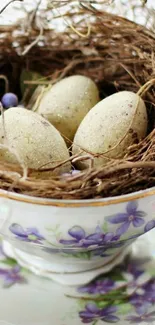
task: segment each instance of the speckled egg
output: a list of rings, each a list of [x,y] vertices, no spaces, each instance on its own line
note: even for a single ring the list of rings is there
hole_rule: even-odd
[[[54,166],[60,162],[69,159],[69,153],[66,145],[64,140],[61,136],[57,129],[53,126],[46,120],[42,117],[35,113],[31,111],[18,107],[16,108],[11,108],[4,113],[5,128],[7,141],[8,145],[15,151],[27,167],[35,169],[35,170],[44,166],[44,168],[50,168]],[[3,159],[8,162],[15,163],[17,162],[16,157],[6,149],[0,149],[0,159]],[[64,172],[69,172],[71,167],[70,163],[66,163],[66,164],[56,169],[55,170],[54,174],[60,174]],[[4,134],[2,121],[2,117],[0,117],[0,143],[4,145]],[[45,166],[43,165],[48,164]]]
[[[36,111],[36,112],[40,114],[56,127],[62,134],[65,137],[71,140],[73,140],[76,131],[80,123],[88,112],[99,100],[99,94],[98,89],[94,82],[89,78],[84,76],[78,75],[73,76],[69,77],[63,79],[48,90],[43,96]]]
[[[95,166],[100,166],[107,162],[107,157],[116,159],[124,156],[126,152],[126,148],[133,144],[136,141],[138,141],[145,137],[147,130],[147,125],[148,123],[146,107],[144,101],[135,93],[128,91],[122,91],[112,95],[101,101],[91,109],[91,111],[85,116],[76,133],[73,144],[73,154],[77,154],[82,147],[87,152],[95,154],[98,153],[106,153],[106,156],[102,156],[94,158],[94,162]],[[87,168],[89,161],[79,163],[78,168]],[[123,140],[118,146],[117,144],[123,139]],[[116,147],[112,150],[115,145]]]

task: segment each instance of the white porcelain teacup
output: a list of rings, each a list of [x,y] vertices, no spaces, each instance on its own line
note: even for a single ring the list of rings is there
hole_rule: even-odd
[[[95,200],[72,201],[43,199],[17,194],[0,190],[0,213],[1,233],[5,243],[4,248],[7,254],[11,256],[13,252],[17,259],[22,265],[26,265],[39,274],[72,274],[76,274],[105,267],[109,264],[118,259],[128,246],[136,240],[136,238],[155,227],[155,187],[144,191],[140,191],[132,194],[110,198]]]

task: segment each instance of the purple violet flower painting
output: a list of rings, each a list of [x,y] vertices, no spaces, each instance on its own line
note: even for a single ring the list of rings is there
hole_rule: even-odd
[[[141,227],[145,222],[143,218],[146,216],[145,212],[138,210],[138,202],[136,201],[131,201],[133,202],[129,202],[126,207],[126,212],[122,213],[118,213],[112,216],[106,218],[106,219],[109,223],[116,224],[121,224],[121,225],[116,231],[116,235],[120,236],[127,232],[127,231],[132,223],[133,227]]]
[[[0,268],[0,277],[4,279],[4,287],[10,287],[15,284],[18,283],[18,284],[22,283],[26,283],[26,281],[24,277],[20,274],[21,270],[21,267],[18,265],[15,266],[9,269],[6,269]]]
[[[150,277],[149,273],[142,266],[141,262],[139,262],[129,259],[127,263],[123,263],[106,275],[102,275],[95,280],[88,284],[80,287],[77,290],[80,295],[81,302],[85,300],[85,307],[79,313],[82,323],[89,323],[92,325],[99,325],[101,320],[106,323],[114,323],[119,321],[118,315],[125,316],[126,321],[130,324],[152,323],[155,319],[155,311],[152,311],[152,308],[155,304],[155,277]],[[143,264],[146,265],[146,261],[143,260]],[[133,286],[133,291],[129,290]],[[123,324],[122,319],[121,322]]]
[[[83,293],[85,293],[97,295],[101,294],[101,295],[110,291],[114,289],[115,287],[115,282],[113,280],[109,279],[99,279],[95,281],[88,284],[89,285],[82,286],[78,288],[78,292]]]
[[[145,295],[146,294],[142,295],[135,293],[135,295],[134,293],[130,299],[130,304],[134,306],[137,313],[141,315],[141,314],[145,314],[148,310],[149,306],[150,308],[152,304],[147,300]]]
[[[146,224],[144,228],[144,232],[147,232],[151,230],[155,227],[155,220],[152,220],[150,221]]]
[[[152,304],[154,304],[155,302],[155,280],[152,280],[148,282],[144,285],[143,284],[143,288],[145,291],[144,297],[145,301],[147,301]]]
[[[91,323],[100,320],[106,322],[110,322],[115,323],[119,321],[119,319],[115,314],[116,310],[117,312],[117,307],[113,306],[106,307],[102,309],[99,309],[96,305],[95,303],[89,303],[85,306],[85,310],[81,311],[79,314],[80,317],[83,324],[84,323],[86,324]]]
[[[60,239],[59,243],[66,245],[70,245],[74,247],[83,247],[87,248],[91,246],[102,246],[106,245],[111,242],[117,241],[120,238],[117,236],[115,236],[115,234],[111,232],[105,233],[102,230],[100,226],[97,226],[94,233],[87,235],[85,231],[82,227],[78,226],[75,226],[70,229],[69,229],[68,233],[71,238],[72,239]]]
[[[13,223],[9,228],[9,229],[16,237],[17,238],[23,241],[36,243],[37,244],[42,244],[42,240],[46,239],[41,235],[37,229],[38,228],[33,227],[24,229],[23,227],[16,223]]]
[[[16,238],[22,241],[38,244],[42,245],[43,250],[50,254],[54,253],[65,254],[72,257],[88,259],[100,257],[106,258],[114,254],[113,250],[130,244],[139,236],[155,227],[155,220],[151,220],[146,225],[144,218],[146,215],[146,213],[138,208],[138,201],[133,201],[126,204],[126,212],[121,212],[114,215],[108,217],[104,217],[104,221],[103,225],[97,225],[93,230],[89,231],[85,229],[79,225],[74,225],[68,230],[66,235],[60,237],[61,232],[59,232],[59,235],[55,233],[55,243],[50,243],[39,231],[36,227],[30,227],[26,228],[21,226],[20,224],[14,223],[8,229],[14,234]],[[120,237],[128,231],[130,225],[136,228],[140,228],[137,233],[130,233],[126,238]],[[117,229],[113,231],[108,230],[108,223],[113,224],[119,225]]]
[[[130,324],[136,324],[140,325],[138,324],[145,322],[148,324],[149,323],[153,323],[155,320],[155,311],[147,314],[138,315],[134,315],[128,316],[126,320],[130,322]]]
[[[140,268],[138,264],[129,262],[129,264],[127,266],[125,265],[122,266],[122,271],[126,271],[134,277],[132,278],[136,281],[144,272],[144,270]]]

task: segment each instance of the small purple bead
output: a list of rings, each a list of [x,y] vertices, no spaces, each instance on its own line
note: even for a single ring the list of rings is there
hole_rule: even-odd
[[[18,105],[18,100],[17,96],[13,93],[6,93],[2,98],[1,100],[3,107],[7,109],[11,107],[17,107]]]

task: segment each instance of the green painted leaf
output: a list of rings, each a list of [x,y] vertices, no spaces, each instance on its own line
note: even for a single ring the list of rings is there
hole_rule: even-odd
[[[124,292],[114,291],[107,294],[106,292],[105,298],[106,296],[106,301],[108,300],[112,301],[111,300],[119,299],[117,300],[124,300],[122,299],[126,298],[126,294]],[[104,300],[104,297],[103,298]]]
[[[108,305],[110,304],[108,303],[103,300],[103,301],[96,302],[96,304],[99,308],[103,308],[107,306]]]
[[[32,272],[26,268],[25,267],[21,267],[21,273],[24,275],[32,275]]]
[[[131,304],[127,303],[124,304],[124,303],[121,305],[120,305],[117,313],[121,315],[125,315],[129,313],[133,308]]]
[[[152,275],[150,276],[155,277],[155,268],[150,268],[148,271],[149,275]]]
[[[60,237],[62,236],[62,232],[57,232],[57,236]]]
[[[23,82],[28,81],[36,81],[44,77],[37,72],[32,71],[24,69],[21,74],[20,79],[20,86],[22,94],[23,96],[27,88],[31,89],[29,91],[29,96],[31,97],[34,91],[37,87],[37,85],[28,85]]]
[[[101,301],[101,303],[103,298],[103,302],[106,303],[111,302],[115,302],[117,300],[119,304],[122,304],[123,300],[124,302],[124,297],[126,300],[127,296],[127,295],[124,288],[120,288],[113,290],[109,292],[108,292],[105,294],[100,295],[100,297],[96,296],[94,296],[94,301]]]
[[[122,274],[115,274],[117,275],[112,275],[111,278],[114,282],[120,281],[118,282],[123,281],[124,283],[125,280]]]
[[[77,299],[79,300],[77,301],[79,310],[85,309],[86,301],[81,299]],[[93,302],[93,299],[92,300]]]
[[[83,252],[79,253],[73,254],[74,257],[79,258],[85,259],[89,260],[91,256],[91,252]]]
[[[127,235],[122,235],[121,238],[121,240],[129,240],[129,236]],[[135,234],[138,236],[142,235],[142,232],[140,232]],[[131,239],[131,241],[133,240],[135,239]],[[133,235],[134,235],[134,234],[133,233]]]
[[[59,233],[60,235],[60,226],[58,223],[56,226],[52,228],[50,227],[46,227],[46,230],[53,233],[54,234],[58,234]]]
[[[104,232],[105,233],[109,232],[108,231],[108,223],[105,221],[102,227],[102,229]]]
[[[17,261],[11,258],[7,258],[3,260],[2,259],[1,263],[9,266],[13,266],[17,265]]]
[[[120,281],[118,282],[123,281],[124,283],[125,279],[120,269],[120,267],[116,268],[112,271],[109,273],[109,277],[115,282]]]
[[[74,258],[88,260],[91,258],[91,252],[80,252],[82,253],[77,253],[71,254],[63,253],[62,256],[70,258],[73,257]]]

